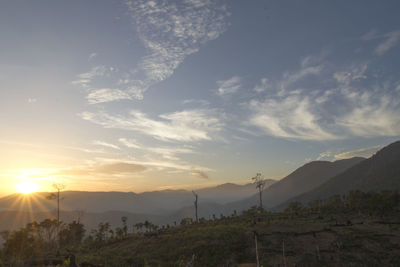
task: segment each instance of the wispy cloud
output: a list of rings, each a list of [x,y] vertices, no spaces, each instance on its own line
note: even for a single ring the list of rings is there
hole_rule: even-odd
[[[78,75],[76,80],[72,81],[72,84],[81,86],[83,88],[91,88],[92,86],[92,82],[96,77],[100,77],[104,76],[107,72],[107,68],[105,66],[99,65],[101,66],[96,66],[92,68],[89,72],[82,73]]]
[[[180,158],[176,156],[179,154],[191,154],[195,152],[191,149],[187,148],[180,148],[160,147],[149,147],[151,148],[147,148],[147,150],[160,155],[164,158],[170,160],[180,160]]]
[[[368,63],[363,63],[361,64],[356,64],[347,68],[345,71],[339,71],[334,73],[333,76],[336,81],[340,84],[342,88],[346,88],[347,89],[350,84],[351,83],[355,81],[367,78],[366,73],[368,67]]]
[[[210,102],[206,100],[202,99],[187,99],[182,102],[182,103],[186,105],[189,104],[196,104],[202,106],[206,106],[210,105]]]
[[[111,148],[119,150],[121,149],[117,146],[116,145],[101,141],[97,140],[95,141],[93,141],[92,144],[105,147]]]
[[[250,109],[254,112],[250,119],[250,124],[257,126],[263,130],[268,134],[274,136],[292,139],[315,140],[328,140],[337,139],[338,137],[324,130],[319,124],[320,118],[312,109],[312,105],[309,98],[293,95],[280,100],[268,99],[261,101],[254,100],[250,102]]]
[[[90,54],[89,57],[89,61],[95,58],[96,56],[97,58],[97,53],[94,52]]]
[[[224,32],[227,27],[227,23],[224,19],[229,15],[225,6],[218,3],[218,1],[203,1],[187,0],[179,2],[160,0],[149,1],[145,0],[125,1],[132,18],[143,43],[149,49],[150,54],[143,58],[139,64],[139,69],[136,71],[142,72],[144,76],[145,89],[152,84],[162,81],[172,75],[174,71],[183,61],[187,56],[198,51],[201,46],[209,41],[216,39]]]
[[[164,147],[166,146],[160,147],[155,147],[147,146],[139,144],[136,140],[132,139],[120,138],[119,141],[128,148],[132,148],[140,150],[143,152],[149,152],[154,154],[159,155],[163,158],[169,160],[180,160],[180,158],[176,155],[181,154],[190,154],[194,153],[193,149],[189,147]]]
[[[289,139],[314,140],[330,140],[346,138],[357,136],[365,137],[384,136],[395,136],[400,134],[400,93],[395,89],[399,83],[387,81],[381,86],[370,81],[375,77],[368,75],[369,67],[369,62],[353,63],[346,67],[342,66],[340,72],[331,65],[329,69],[318,63],[315,67],[308,62],[302,62],[298,71],[284,73],[281,79],[273,82],[267,81],[271,89],[267,92],[259,91],[266,95],[265,100],[259,98],[251,100],[247,103],[251,113],[248,124],[256,126],[269,135]],[[305,89],[299,89],[297,83],[309,75],[314,75],[312,82],[315,88]],[[329,88],[324,89],[328,84]]]
[[[99,164],[91,166],[78,167],[76,168],[63,169],[56,171],[61,175],[84,176],[109,175],[125,175],[123,174],[129,175],[145,171],[147,168],[142,165],[124,162],[114,162],[116,163],[103,164]]]
[[[377,46],[374,52],[378,55],[380,56],[384,54],[396,45],[400,40],[400,30],[395,30],[397,31],[393,31],[386,34],[384,36],[386,39]]]
[[[307,64],[303,65],[302,65],[300,69],[294,72],[286,72],[284,73],[282,78],[277,84],[277,89],[279,90],[279,94],[282,95],[289,93],[288,90],[290,86],[303,79],[311,75],[319,75],[322,70],[323,66],[321,65],[316,65],[310,66]]]
[[[201,170],[196,169],[192,169],[191,173],[200,177],[200,178],[207,179],[209,178],[208,174]]]
[[[89,103],[91,104],[95,104],[114,101],[126,99],[131,99],[131,96],[125,92],[118,89],[102,88],[104,89],[99,89],[93,90],[88,94],[87,98]]]
[[[218,88],[217,90],[217,94],[221,96],[223,95],[230,94],[237,92],[241,86],[241,78],[237,76],[234,76],[227,80],[223,80],[217,81]]]
[[[374,147],[363,148],[351,151],[344,152],[334,155],[334,158],[339,160],[340,159],[345,159],[355,157],[360,157],[369,158],[379,150],[383,147],[381,146],[372,146]]]
[[[140,147],[136,140],[132,139],[120,138],[119,141],[124,145],[129,148],[133,148],[140,149],[141,147],[141,145]]]
[[[206,140],[212,140],[212,134],[220,131],[223,125],[218,118],[214,116],[212,110],[204,110],[198,109],[196,110],[188,110],[160,115],[158,119],[152,119],[142,112],[134,110],[130,112],[130,116],[123,116],[111,115],[104,112],[95,113],[85,112],[81,114],[82,118],[97,124],[101,125],[106,128],[115,128],[140,132],[160,140],[167,141],[179,141],[188,142]]]
[[[268,79],[269,78],[262,78],[259,84],[256,85],[253,90],[259,93],[263,92],[271,88],[271,85]]]
[[[99,88],[93,84],[94,80],[103,76],[107,69],[103,66],[95,67],[89,72],[80,74],[73,83],[89,90],[88,100],[90,104],[95,104],[125,99],[143,99],[143,93],[152,86],[170,77],[188,55],[198,52],[202,45],[219,37],[229,27],[225,17],[230,15],[225,5],[220,4],[219,1],[208,1],[188,0],[180,1],[154,0],[150,1],[144,0],[136,0],[134,1],[125,1],[128,13],[132,20],[139,38],[149,53],[141,58],[137,65],[119,73],[119,79],[111,78],[107,89]],[[92,53],[88,59],[94,58],[98,54]]]
[[[316,160],[326,160],[331,158],[333,154],[332,152],[328,151],[320,153]]]
[[[350,112],[336,119],[337,124],[344,127],[357,136],[369,137],[378,136],[395,136],[400,134],[400,112],[399,103],[388,96],[384,95],[377,97],[367,93],[353,93],[349,97],[354,106]]]

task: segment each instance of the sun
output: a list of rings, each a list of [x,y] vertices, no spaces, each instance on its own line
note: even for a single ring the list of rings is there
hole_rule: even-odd
[[[32,182],[27,181],[21,182],[17,184],[16,185],[16,189],[18,193],[27,194],[33,193],[38,191],[37,190],[39,189],[39,186],[36,184]]]

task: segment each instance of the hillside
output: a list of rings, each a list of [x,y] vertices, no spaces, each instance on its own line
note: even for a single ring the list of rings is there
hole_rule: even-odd
[[[382,193],[361,193],[353,196],[352,202],[347,197],[335,202],[325,199],[319,207],[292,207],[282,212],[268,212],[254,208],[246,211],[242,214],[202,220],[198,223],[188,220],[183,220],[175,224],[156,227],[151,223],[136,225],[134,229],[127,224],[128,228],[111,228],[103,224],[84,235],[85,225],[75,223],[64,225],[60,237],[60,250],[57,249],[57,237],[51,234],[45,237],[35,234],[39,232],[50,233],[57,228],[57,220],[39,222],[33,227],[29,226],[5,236],[6,240],[0,251],[0,260],[6,266],[31,266],[33,262],[68,257],[73,257],[78,266],[224,266],[255,266],[258,250],[258,258],[261,266],[398,266],[400,262],[400,243],[399,210],[400,200],[398,192],[384,192]]]
[[[286,204],[281,206],[282,209],[288,202],[298,201],[304,203],[306,203],[315,199],[319,199],[338,194],[344,194],[349,191],[353,190],[370,191],[393,190],[400,190],[400,140],[387,146],[377,152],[374,156],[359,163],[350,168],[346,171],[330,179],[320,186],[308,192],[289,200]]]
[[[267,188],[263,192],[263,205],[268,208],[271,208],[293,197],[306,192],[321,185],[332,177],[346,170],[356,164],[363,161],[364,158],[355,157],[355,158],[340,160],[332,162],[326,161],[315,161],[308,163],[297,169],[287,176]],[[230,209],[242,210],[258,204],[258,195],[253,195],[253,196],[244,200],[232,203],[229,204]]]

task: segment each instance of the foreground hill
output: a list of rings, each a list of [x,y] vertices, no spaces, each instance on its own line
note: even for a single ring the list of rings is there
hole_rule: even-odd
[[[57,236],[52,234],[58,226],[57,221],[43,221],[6,235],[4,244],[0,251],[0,261],[6,266],[31,266],[39,261],[44,264],[55,258],[65,260],[59,255],[64,255],[80,266],[239,266],[255,266],[257,255],[261,266],[400,266],[400,232],[399,221],[400,195],[396,192],[387,191],[380,193],[359,193],[340,198],[333,202],[329,199],[322,200],[318,207],[308,207],[292,206],[283,212],[268,212],[255,208],[246,211],[240,215],[205,220],[195,223],[189,220],[183,220],[179,223],[167,226],[157,227],[147,222],[132,229],[124,228],[111,229],[103,224],[84,235],[84,225],[75,223],[67,225],[62,224],[59,247],[57,248]],[[36,233],[47,233],[42,235]]]
[[[334,176],[363,161],[365,158],[354,157],[356,158],[345,159],[332,162],[326,161],[315,161],[308,163],[297,169],[289,175],[268,187],[263,192],[263,205],[267,208],[271,208],[293,197],[311,190],[319,186]],[[257,194],[247,199],[230,204],[230,209],[235,209],[240,210],[247,209],[254,205],[258,205],[258,196]]]
[[[281,206],[282,209],[287,203],[296,201],[306,203],[312,200],[321,199],[334,195],[340,194],[344,194],[352,190],[370,191],[393,190],[400,190],[400,140],[383,148],[370,158],[363,161],[355,165],[344,172],[330,179],[326,182],[318,187],[308,192],[289,200],[286,204]]]

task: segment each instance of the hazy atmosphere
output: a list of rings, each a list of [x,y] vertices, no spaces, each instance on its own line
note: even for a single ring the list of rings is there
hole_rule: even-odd
[[[104,1],[18,1],[0,2],[0,179],[2,196],[19,191],[18,185],[24,184],[36,191],[51,191],[54,183],[64,184],[68,190],[140,192],[171,188],[193,189],[230,182],[245,184],[258,172],[271,179],[280,179],[306,163],[315,160],[337,160],[356,156],[367,157],[400,138],[400,5],[398,1],[229,1],[193,0],[171,1],[160,0]]]

